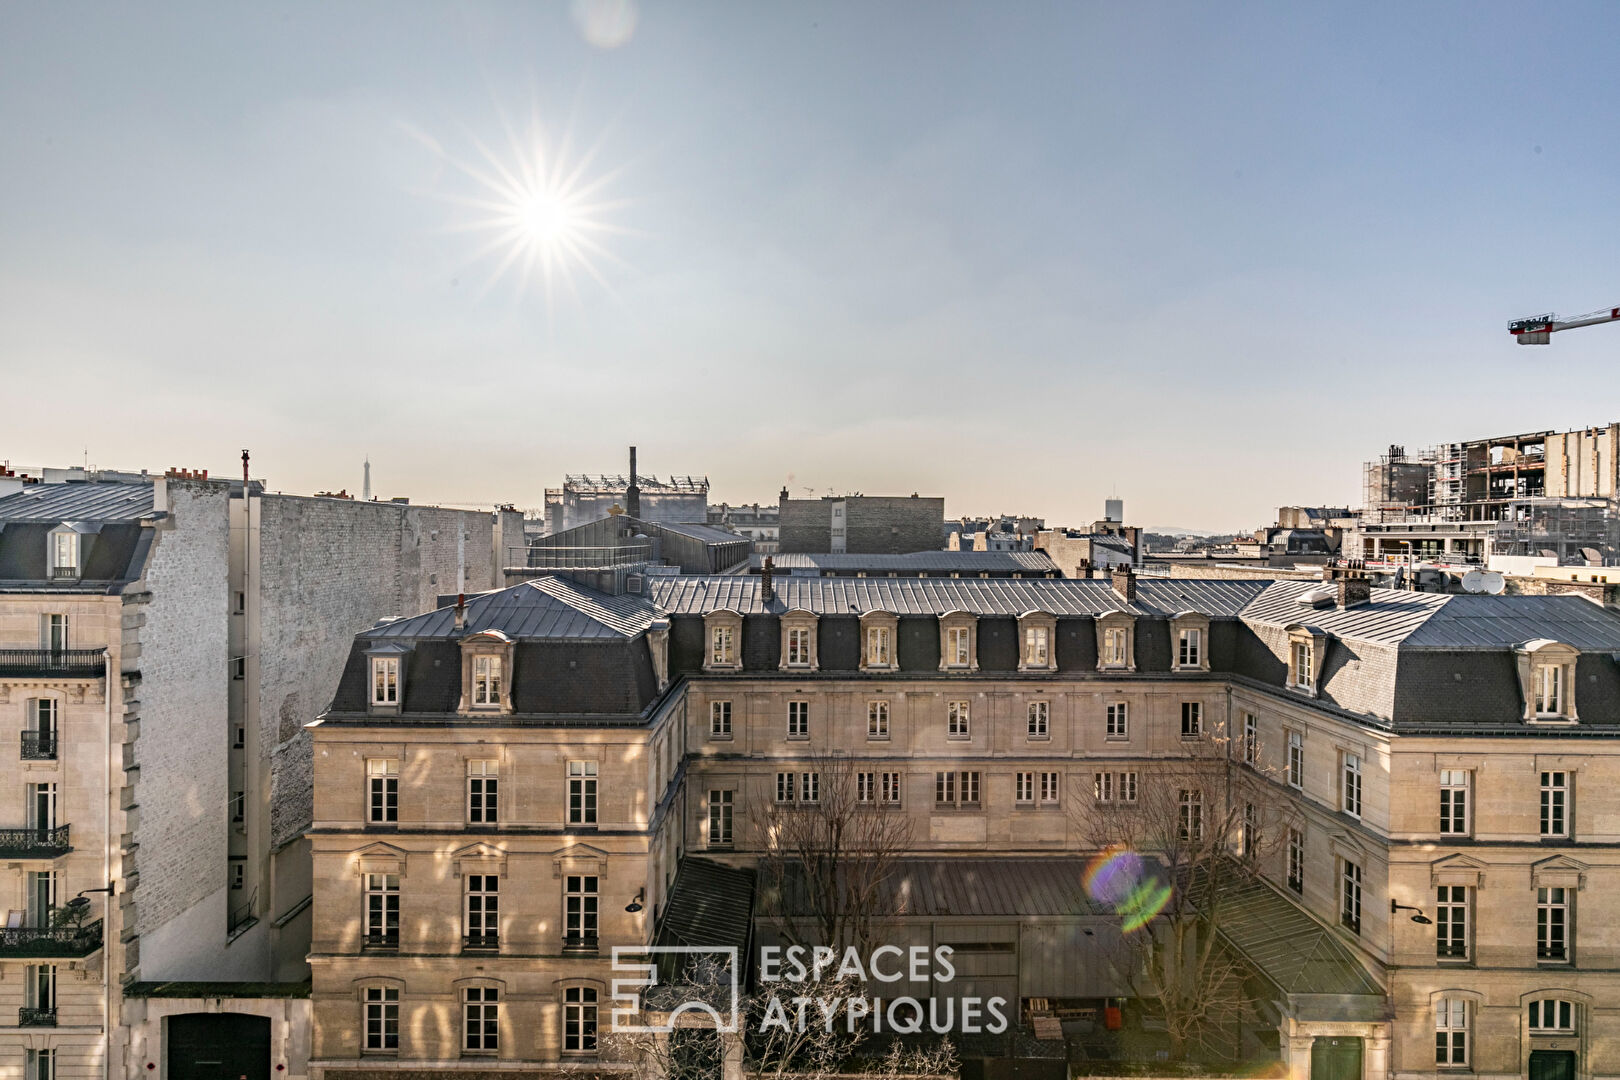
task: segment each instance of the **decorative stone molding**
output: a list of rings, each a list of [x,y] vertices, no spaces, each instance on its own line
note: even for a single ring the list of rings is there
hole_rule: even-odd
[[[1536,639],[1514,646],[1523,707],[1522,719],[1527,722],[1547,724],[1573,724],[1578,722],[1576,703],[1576,674],[1579,651],[1573,646],[1548,639]],[[1545,668],[1562,667],[1562,685],[1557,712],[1542,713],[1537,711],[1537,693]]]
[[[659,691],[666,689],[669,684],[669,640],[671,627],[668,619],[658,619],[651,624],[646,635],[649,650]]]
[[[1099,615],[1095,618],[1097,645],[1097,669],[1101,671],[1136,671],[1134,650],[1136,617],[1128,612],[1111,611]],[[1121,650],[1116,652],[1111,646],[1114,633],[1122,633]]]
[[[512,711],[511,700],[514,673],[515,642],[504,633],[495,629],[487,629],[461,639],[461,700],[457,711],[464,714],[508,714]],[[474,704],[474,675],[475,657],[494,656],[501,660],[499,703],[494,704]]]
[[[939,616],[940,648],[940,658],[939,671],[977,671],[979,667],[977,656],[977,615],[962,611],[950,611]],[[953,637],[959,640],[963,636],[952,631],[962,631],[965,635],[966,653],[965,660],[958,655],[958,650],[953,647]]]
[[[793,609],[780,616],[780,655],[779,670],[790,671],[817,671],[819,666],[818,635],[819,617],[814,613],[801,609]],[[790,640],[794,631],[803,632],[807,651],[803,660],[791,661]]]
[[[608,866],[608,853],[602,850],[587,844],[578,844],[559,849],[552,853],[555,879],[570,874],[592,875],[601,877],[606,875]]]
[[[1056,636],[1057,621],[1055,615],[1038,611],[1029,611],[1018,616],[1019,656],[1018,670],[1023,672],[1056,671]]]
[[[362,875],[379,873],[405,876],[407,857],[407,851],[386,843],[377,842],[358,850],[353,855],[356,866],[356,872]]]
[[[1183,611],[1171,617],[1170,623],[1171,639],[1171,670],[1180,672],[1193,671],[1210,671],[1209,654],[1209,634],[1210,620],[1208,616],[1194,611]],[[1182,638],[1184,634],[1196,635],[1194,654],[1189,663],[1183,663]]]
[[[471,874],[506,876],[506,852],[487,843],[479,842],[461,848],[452,854],[453,875],[458,879]]]
[[[898,671],[898,615],[885,611],[870,611],[860,615],[860,671]],[[887,643],[886,648],[880,646],[883,641]]]
[[[704,614],[704,655],[703,670],[707,672],[733,672],[743,670],[743,616],[738,612],[726,608]]]
[[[1464,886],[1478,890],[1484,888],[1487,864],[1463,854],[1454,854],[1434,861],[1431,865],[1431,888],[1443,886]]]
[[[1560,887],[1578,891],[1583,890],[1589,865],[1564,855],[1557,855],[1531,865],[1533,884],[1534,888],[1555,888]]]

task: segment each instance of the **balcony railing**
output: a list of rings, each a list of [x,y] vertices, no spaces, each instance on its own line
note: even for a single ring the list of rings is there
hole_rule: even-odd
[[[23,730],[21,734],[21,760],[55,760],[57,756],[57,737],[55,731],[37,731]]]
[[[389,950],[397,950],[399,945],[399,934],[397,930],[391,931],[373,931],[365,933],[362,943],[363,949],[376,951]]]
[[[18,1024],[22,1027],[57,1027],[57,1012],[56,1008],[20,1007]]]
[[[0,649],[0,677],[23,678],[94,678],[104,673],[104,650]]]
[[[1466,943],[1448,942],[1438,942],[1437,947],[1437,959],[1451,959],[1464,960],[1468,958],[1468,949]]]
[[[475,933],[464,934],[463,947],[465,951],[497,951],[499,947],[499,936],[497,932]]]
[[[0,858],[50,858],[65,854],[71,850],[68,825],[62,825],[52,828],[34,828],[0,829]]]
[[[564,936],[563,943],[564,952],[588,952],[595,953],[598,949],[598,939],[595,934],[587,935],[568,934]]]
[[[0,958],[70,958],[87,956],[102,947],[103,921],[98,919],[92,923],[76,927],[71,926],[34,928],[0,928]]]

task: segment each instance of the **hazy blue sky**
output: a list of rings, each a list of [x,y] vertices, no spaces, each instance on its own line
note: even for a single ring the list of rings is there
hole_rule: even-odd
[[[1620,4],[641,4],[630,38],[611,49],[589,43],[568,3],[122,5],[0,3],[0,456],[29,465],[70,462],[233,471],[243,445],[276,489],[356,488],[368,453],[379,494],[449,502],[535,505],[564,472],[616,470],[633,441],[646,471],[708,473],[717,500],[774,499],[780,487],[945,494],[949,513],[1018,512],[1089,521],[1116,491],[1137,523],[1254,528],[1283,503],[1354,500],[1360,461],[1385,446],[1616,420],[1620,325],[1572,331],[1544,350],[1514,346],[1504,327],[1510,316],[1620,304]],[[467,233],[479,143],[510,159],[501,115],[522,128],[534,103],[553,147],[568,130],[617,232],[598,236],[614,256],[549,303]]]

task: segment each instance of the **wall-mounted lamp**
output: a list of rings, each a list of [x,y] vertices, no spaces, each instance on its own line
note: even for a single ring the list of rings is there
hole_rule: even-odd
[[[106,893],[110,896],[116,890],[113,885],[103,887],[83,889],[72,899],[66,902],[64,906],[68,910],[76,912],[89,909],[91,902],[85,894],[90,893]]]
[[[645,887],[643,886],[638,892],[631,902],[626,906],[625,911],[628,913],[635,913],[640,912],[643,908],[643,903],[645,899]]]
[[[1416,912],[1411,918],[1412,922],[1422,925],[1430,925],[1433,921],[1425,915],[1420,907],[1400,904],[1392,899],[1391,904],[1391,912],[1393,916],[1397,911],[1406,910]]]

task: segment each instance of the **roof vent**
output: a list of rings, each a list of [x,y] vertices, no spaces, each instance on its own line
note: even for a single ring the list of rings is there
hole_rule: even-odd
[[[1335,586],[1321,585],[1302,592],[1297,598],[1297,604],[1313,608],[1322,608],[1336,606],[1338,590]]]
[[[404,616],[394,615],[380,617],[374,624],[372,629],[376,629],[400,620]]]

